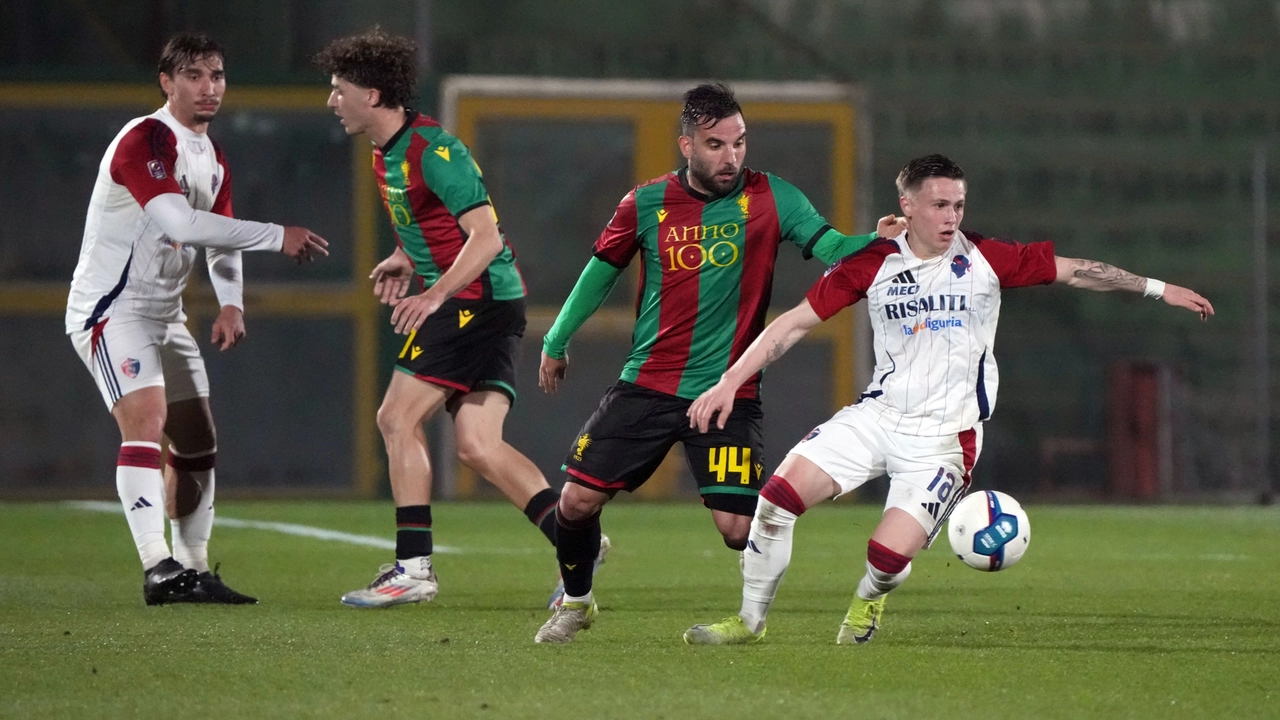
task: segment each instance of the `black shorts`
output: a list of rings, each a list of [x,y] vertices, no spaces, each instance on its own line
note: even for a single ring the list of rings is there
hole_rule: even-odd
[[[466,393],[482,390],[495,390],[507,395],[513,404],[516,398],[515,382],[520,342],[526,326],[524,299],[503,301],[483,300],[462,300],[451,298],[425,320],[422,326],[408,337],[398,355],[396,369],[433,384],[457,391],[450,400],[450,411],[456,411],[456,404]]]
[[[691,472],[697,482],[704,506],[738,515],[753,515],[762,483],[763,455],[762,409],[759,399],[737,399],[723,431],[713,424],[705,435],[690,427],[686,413],[693,402],[620,380],[610,388],[580,433],[565,463],[570,481],[612,495],[621,490],[632,492],[649,479],[677,440],[683,443]]]

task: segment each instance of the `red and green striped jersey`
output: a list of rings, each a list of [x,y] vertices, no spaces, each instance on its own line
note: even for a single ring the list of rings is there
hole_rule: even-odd
[[[409,110],[405,124],[383,147],[375,147],[373,164],[380,193],[401,246],[413,261],[426,287],[433,285],[454,263],[467,238],[456,218],[478,207],[492,205],[479,168],[465,144],[445,131],[434,119]],[[526,290],[513,253],[504,236],[502,250],[479,276],[455,296],[461,299],[511,300],[525,297]]]
[[[762,331],[770,298],[777,248],[784,239],[802,248],[806,258],[815,256],[830,263],[867,245],[876,235],[846,237],[829,226],[799,189],[771,174],[744,169],[736,189],[720,199],[704,195],[688,185],[685,168],[638,186],[622,200],[612,219],[595,244],[594,256],[616,267],[626,267],[637,253],[642,257],[642,272],[632,348],[621,377],[625,381],[690,400],[711,387]],[[759,373],[738,390],[738,397],[759,397]]]

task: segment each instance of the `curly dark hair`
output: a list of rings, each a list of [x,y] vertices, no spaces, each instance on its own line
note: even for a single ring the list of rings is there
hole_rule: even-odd
[[[741,113],[741,109],[733,94],[733,89],[722,83],[698,85],[684,94],[685,105],[680,117],[681,134],[693,138],[694,127],[712,124],[719,120]]]
[[[208,56],[215,55],[219,57],[225,62],[225,51],[221,45],[204,33],[194,32],[179,32],[172,36],[163,47],[158,64],[158,72],[167,75],[172,78],[185,67]],[[161,86],[162,96],[168,97]]]
[[[363,88],[377,89],[380,94],[379,107],[397,108],[406,106],[413,96],[417,81],[416,46],[411,39],[387,34],[376,27],[363,33],[334,40],[313,57],[313,63],[321,70]]]
[[[897,178],[896,183],[900,195],[919,189],[924,180],[931,177],[939,177],[957,180],[964,180],[965,176],[964,172],[960,166],[949,158],[940,154],[933,154],[913,159],[904,166]]]

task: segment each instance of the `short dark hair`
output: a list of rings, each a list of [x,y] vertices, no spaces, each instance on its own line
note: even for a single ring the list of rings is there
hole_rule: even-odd
[[[926,178],[939,177],[957,180],[964,180],[965,176],[961,167],[949,158],[940,154],[932,154],[911,160],[903,167],[896,180],[896,184],[900,195],[904,195],[909,191],[917,190]]]
[[[680,117],[681,134],[692,137],[695,127],[709,124],[742,112],[731,88],[722,83],[699,85],[684,94],[684,107]]]
[[[225,52],[222,46],[206,34],[198,32],[178,32],[168,40],[162,50],[158,65],[158,72],[173,77],[185,67],[210,55],[217,55],[225,62]],[[162,93],[167,97],[162,88]]]
[[[387,34],[376,27],[366,32],[334,40],[313,58],[314,64],[323,71],[361,87],[378,90],[380,95],[379,107],[397,108],[406,106],[413,96],[417,81],[416,46],[411,39]]]

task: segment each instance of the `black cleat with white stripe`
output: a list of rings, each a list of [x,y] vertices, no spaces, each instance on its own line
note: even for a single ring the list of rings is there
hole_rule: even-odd
[[[163,560],[144,572],[144,600],[148,606],[177,602],[179,598],[190,592],[197,582],[198,575],[195,570],[186,568],[171,557]]]

